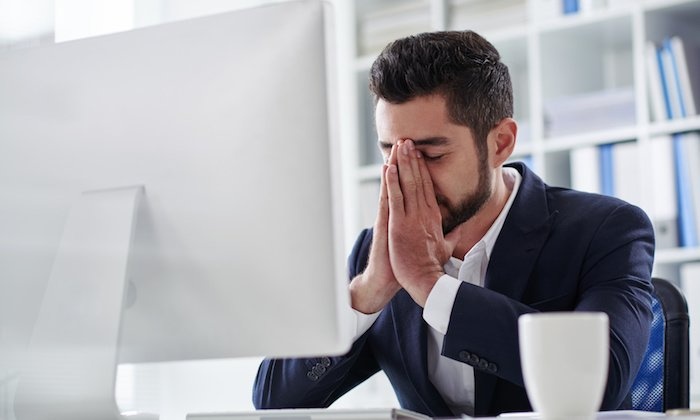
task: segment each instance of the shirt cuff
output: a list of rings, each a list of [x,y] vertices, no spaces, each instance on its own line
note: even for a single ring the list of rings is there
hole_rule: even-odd
[[[355,315],[355,335],[352,341],[355,341],[367,331],[373,324],[382,312],[381,310],[375,313],[371,314],[366,314],[356,310],[352,308],[352,311]]]
[[[454,303],[461,281],[451,276],[444,274],[438,279],[427,298],[423,313],[423,318],[430,326],[441,334],[446,335],[452,310]]]

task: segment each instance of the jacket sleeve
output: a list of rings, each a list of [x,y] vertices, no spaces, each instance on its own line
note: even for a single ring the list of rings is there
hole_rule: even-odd
[[[454,304],[443,350],[445,356],[474,366],[475,370],[495,375],[519,386],[523,386],[518,339],[518,317],[525,313],[541,311],[601,311],[608,314],[610,322],[610,364],[608,382],[602,406],[603,410],[619,408],[623,404],[642,361],[648,340],[651,320],[651,273],[654,249],[653,229],[647,215],[637,207],[624,203],[611,209],[599,218],[583,215],[587,222],[564,220],[549,233],[531,272],[524,274],[527,278],[520,280],[528,285],[521,296],[513,296],[468,284],[461,284]],[[513,278],[504,281],[514,281],[518,274],[513,272]],[[490,264],[501,264],[492,257]]]
[[[372,354],[370,346],[366,345],[368,332],[363,335],[357,339],[347,354],[335,357],[294,358],[286,359],[264,359],[260,366],[253,387],[253,403],[256,409],[291,408],[326,408],[341,396],[377,372],[379,368]],[[351,279],[364,270],[372,237],[371,230],[364,230],[359,236],[348,259],[348,272]]]

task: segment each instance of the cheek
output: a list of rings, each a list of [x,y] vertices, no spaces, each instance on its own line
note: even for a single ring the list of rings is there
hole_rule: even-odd
[[[433,168],[430,172],[434,190],[439,204],[454,204],[461,201],[466,197],[473,193],[477,188],[479,177],[479,173],[477,169],[461,165],[462,166],[453,167],[449,170]]]

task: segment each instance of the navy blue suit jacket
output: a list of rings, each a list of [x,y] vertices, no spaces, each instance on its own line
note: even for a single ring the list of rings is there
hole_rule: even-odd
[[[519,356],[517,321],[521,314],[540,311],[604,311],[610,318],[610,370],[602,410],[629,408],[628,392],[645,352],[651,319],[650,298],[654,240],[651,222],[642,210],[619,199],[548,186],[523,164],[511,164],[524,176],[520,188],[492,252],[483,288],[466,283],[461,284],[456,297],[442,351],[444,356],[472,365],[475,372],[475,416],[490,416],[505,412],[531,410],[524,388]],[[422,310],[403,289],[390,302],[370,329],[357,340],[345,356],[302,359],[263,360],[254,386],[253,399],[256,408],[326,407],[349,390],[381,369],[387,374],[402,407],[434,417],[454,416],[429,379],[427,368],[427,326],[422,317]],[[358,238],[349,258],[349,274],[351,279],[365,269],[373,232],[365,229]]]

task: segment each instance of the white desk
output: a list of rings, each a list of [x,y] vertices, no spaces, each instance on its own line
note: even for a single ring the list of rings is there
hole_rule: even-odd
[[[378,409],[356,410],[334,409],[289,409],[285,410],[266,410],[243,412],[198,414],[187,415],[187,420],[430,420],[429,417],[406,410],[396,409]],[[634,411],[610,411],[598,413],[597,420],[641,420],[650,419],[700,420],[700,412],[696,411],[685,415],[669,415],[662,413],[658,413]],[[509,413],[497,417],[475,418],[479,420],[541,420],[535,413]],[[472,419],[472,417],[453,418],[458,420]]]
[[[642,420],[647,419],[651,420],[656,419],[697,420],[700,420],[700,412],[695,411],[691,412],[686,412],[682,415],[675,415],[652,412],[625,410],[619,411],[608,411],[598,413],[596,420]],[[495,419],[502,420],[538,420],[541,418],[534,413],[508,413],[497,417],[479,418],[481,420]]]

